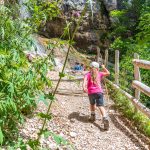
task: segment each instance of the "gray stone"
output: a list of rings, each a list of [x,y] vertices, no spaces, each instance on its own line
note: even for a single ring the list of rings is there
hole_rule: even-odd
[[[74,138],[78,135],[77,134],[76,132],[70,132],[70,136]]]
[[[57,147],[56,143],[47,143],[49,148],[53,150],[56,150],[57,148]]]
[[[73,119],[72,117],[70,120],[71,123],[74,123],[75,121],[74,117]]]

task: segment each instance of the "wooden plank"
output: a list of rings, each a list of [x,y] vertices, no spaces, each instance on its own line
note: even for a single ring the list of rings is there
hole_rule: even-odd
[[[146,85],[140,82],[140,81],[135,80],[132,82],[132,86],[137,89],[144,93],[146,95],[150,97],[150,87],[149,87]]]
[[[105,81],[110,84],[116,89],[118,90],[128,98],[132,103],[135,107],[148,117],[150,118],[150,109],[149,109],[141,103],[134,97],[128,93],[123,90],[118,86],[107,79],[105,77]]]
[[[107,69],[108,65],[108,50],[105,50],[105,57],[104,64],[106,67]]]
[[[150,69],[150,61],[142,60],[137,59],[133,59],[133,64],[136,65],[141,68],[146,69]]]
[[[82,81],[83,79],[83,77],[79,77],[81,78],[69,79],[61,79],[61,82],[69,82]],[[58,79],[49,79],[52,81],[58,81]]]
[[[135,80],[140,81],[141,81],[140,71],[138,66],[136,65],[134,65],[134,76]],[[138,101],[140,98],[140,90],[136,89],[135,90],[135,97]],[[134,53],[134,59],[138,59],[139,61],[139,55],[136,53]]]
[[[99,63],[100,61],[100,48],[98,46],[96,47],[97,51],[96,61]]]
[[[119,85],[119,51],[117,49],[115,52],[115,84]]]

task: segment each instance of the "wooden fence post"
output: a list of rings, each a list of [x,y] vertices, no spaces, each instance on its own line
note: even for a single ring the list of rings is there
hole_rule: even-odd
[[[134,76],[135,80],[140,81],[141,81],[140,71],[138,66],[134,64]],[[137,89],[135,89],[135,97],[138,101],[140,98],[140,91]],[[139,55],[136,53],[134,53],[134,59],[139,59]]]
[[[119,50],[116,50],[115,53],[115,84],[118,85],[119,85]]]
[[[99,64],[100,60],[100,49],[97,45],[96,50],[97,48],[97,55],[96,60]]]
[[[108,50],[105,50],[105,57],[104,64],[106,67],[107,69],[108,65]]]

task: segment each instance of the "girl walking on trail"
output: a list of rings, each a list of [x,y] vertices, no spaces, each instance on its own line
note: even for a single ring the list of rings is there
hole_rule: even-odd
[[[95,113],[95,103],[99,110],[101,114],[102,114],[104,126],[104,129],[107,130],[109,129],[109,119],[105,109],[104,106],[103,90],[101,84],[102,77],[110,75],[110,72],[106,69],[104,65],[101,66],[103,70],[101,71],[103,72],[99,72],[99,64],[96,62],[92,62],[90,65],[90,72],[87,73],[84,77],[83,88],[84,92],[88,93],[90,103],[90,107],[91,115],[89,119],[90,121],[94,122],[96,120]]]

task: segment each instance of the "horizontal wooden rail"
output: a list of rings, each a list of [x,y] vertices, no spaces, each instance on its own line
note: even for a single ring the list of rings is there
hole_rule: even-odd
[[[133,59],[133,64],[136,65],[140,68],[146,69],[150,69],[150,61],[143,60],[137,59]]]
[[[61,79],[62,82],[66,81],[64,82],[70,82],[79,81],[83,80],[83,77],[79,78],[71,79]],[[49,79],[52,81],[58,81],[58,79]]]
[[[143,113],[148,117],[150,118],[150,109],[149,109],[141,103],[134,97],[132,96],[128,93],[123,90],[118,86],[107,79],[105,79],[106,82],[110,84],[116,89],[117,89],[129,99],[135,107]]]
[[[66,95],[64,94],[69,95],[70,94],[71,95],[78,94],[82,95],[80,94],[86,94],[82,91],[76,91],[62,90],[57,90],[56,93],[58,94],[62,94]]]
[[[65,89],[58,89],[56,92],[56,94],[63,95],[74,96],[78,96],[87,97],[88,95],[87,94],[82,91],[84,90],[73,90],[67,89],[69,90]],[[54,91],[56,89],[50,89],[50,92]]]
[[[140,81],[135,80],[132,82],[132,86],[137,89],[139,90],[148,96],[150,96],[150,87],[149,87],[146,85],[140,82]]]

